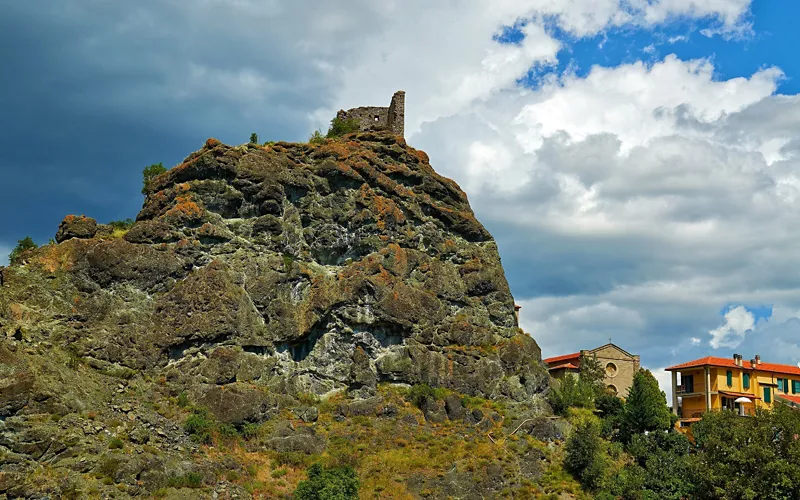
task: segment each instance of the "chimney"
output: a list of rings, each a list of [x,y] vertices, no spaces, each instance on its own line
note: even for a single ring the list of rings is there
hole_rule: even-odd
[[[756,354],[755,356],[755,360],[757,365],[761,365],[761,358],[759,354]]]
[[[739,355],[735,353],[733,355],[734,364],[737,366],[739,366]]]
[[[751,368],[755,369],[756,365],[756,361],[754,358],[750,360]]]

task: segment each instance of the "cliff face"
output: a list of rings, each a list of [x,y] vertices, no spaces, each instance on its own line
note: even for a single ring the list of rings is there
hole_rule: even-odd
[[[0,270],[0,328],[5,335],[0,351],[5,375],[0,384],[0,417],[55,411],[65,415],[111,399],[115,389],[105,375],[146,382],[160,379],[175,394],[183,392],[235,425],[265,418],[270,403],[263,394],[326,394],[345,389],[357,397],[373,397],[378,382],[424,383],[476,396],[526,400],[544,390],[548,381],[535,341],[519,329],[495,242],[471,211],[466,196],[454,182],[435,173],[424,154],[394,135],[366,132],[317,145],[284,143],[230,147],[213,140],[154,181],[134,225],[123,235],[88,218],[70,216],[61,223],[56,243],[23,255],[22,264]],[[78,363],[87,374],[81,378],[63,366]]]

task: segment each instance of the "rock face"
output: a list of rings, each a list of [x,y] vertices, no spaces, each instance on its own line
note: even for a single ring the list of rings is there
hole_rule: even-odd
[[[426,154],[407,146],[402,138],[387,132],[364,132],[315,145],[284,143],[230,147],[212,139],[178,166],[152,181],[141,212],[125,236],[99,229],[94,219],[68,216],[58,229],[57,244],[41,247],[22,265],[0,271],[0,337],[12,346],[0,349],[0,449],[21,450],[36,437],[7,439],[9,425],[27,413],[46,412],[69,415],[118,400],[129,406],[128,387],[102,377],[129,378],[137,373],[136,394],[147,398],[157,379],[175,396],[182,393],[210,410],[218,421],[239,427],[277,416],[281,397],[349,391],[356,398],[373,398],[380,383],[426,384],[474,396],[525,401],[545,390],[548,378],[536,342],[518,328],[511,296],[494,239],[475,218],[459,186],[433,172]],[[140,435],[178,447],[186,437],[154,434],[160,415],[120,406],[133,423],[126,432],[136,444]],[[427,409],[439,419],[464,417],[457,399]],[[275,443],[305,443],[314,450],[320,446],[316,436],[275,433]],[[60,369],[32,369],[29,365],[58,359]],[[89,384],[74,375],[90,369],[93,375]],[[64,422],[47,426],[66,432],[73,428]]]
[[[94,219],[70,217],[58,228],[60,245],[45,248],[30,267],[43,274],[64,275],[79,295],[69,306],[80,319],[80,331],[63,324],[64,336],[80,354],[134,369],[148,369],[206,356],[222,345],[230,349],[231,365],[263,366],[243,374],[230,374],[231,380],[254,377],[266,384],[289,391],[322,394],[350,387],[372,389],[376,382],[427,383],[474,395],[522,399],[540,391],[546,378],[539,364],[539,346],[516,326],[512,299],[493,238],[475,218],[464,194],[454,182],[435,174],[423,152],[407,147],[401,138],[388,134],[365,133],[320,145],[279,143],[271,146],[228,147],[212,140],[181,164],[154,180],[134,226],[122,239],[88,239],[98,231]]]

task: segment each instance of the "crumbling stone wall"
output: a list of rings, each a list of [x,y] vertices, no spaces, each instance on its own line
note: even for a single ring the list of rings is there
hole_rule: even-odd
[[[388,130],[403,137],[404,131],[405,91],[397,91],[393,96],[389,107],[359,107],[346,110],[340,110],[337,114],[337,118],[342,119],[354,119],[358,121],[360,130],[364,131],[371,130]]]

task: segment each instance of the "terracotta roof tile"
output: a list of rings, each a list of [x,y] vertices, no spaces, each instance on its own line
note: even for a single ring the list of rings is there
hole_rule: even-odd
[[[729,368],[738,368],[748,370],[752,370],[749,361],[743,361],[743,366],[737,366],[732,358],[725,358],[709,356],[706,357],[665,368],[666,371],[671,371],[706,366],[711,366]],[[771,363],[762,362],[760,365],[756,365],[756,370],[783,374],[800,375],[800,370],[797,366]]]
[[[572,363],[564,363],[566,364],[561,364],[556,366],[552,366],[548,368],[548,370],[567,369],[579,369],[579,366],[576,365]]]
[[[572,360],[578,360],[580,357],[580,352],[575,353],[562,355],[544,359],[543,362],[549,365],[555,363]]]
[[[777,394],[776,394],[776,398],[780,398],[785,399],[796,404],[800,404],[800,395]]]

